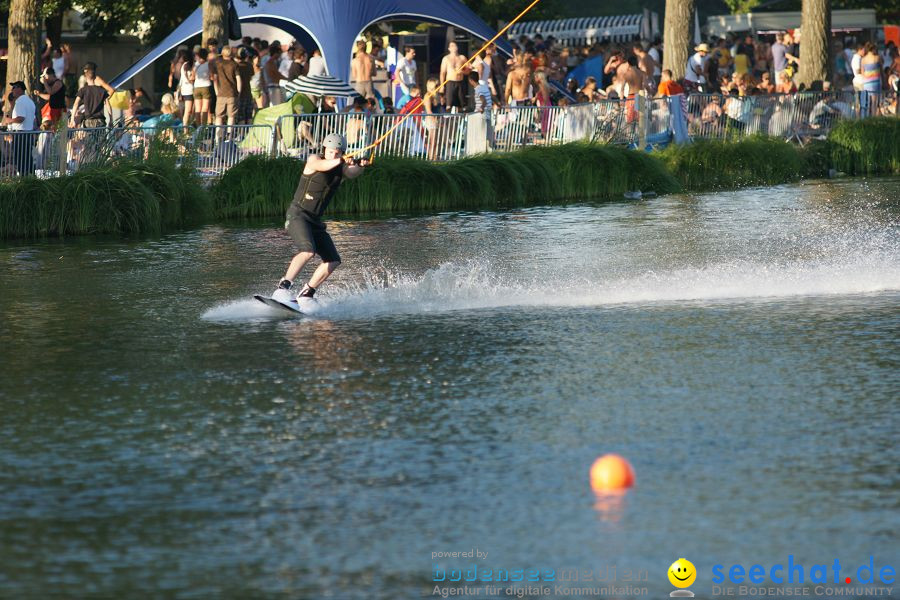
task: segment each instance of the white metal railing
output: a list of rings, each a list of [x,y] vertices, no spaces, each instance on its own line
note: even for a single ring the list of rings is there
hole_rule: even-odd
[[[249,155],[260,154],[304,158],[319,149],[326,135],[336,132],[346,137],[349,151],[364,149],[399,124],[371,153],[375,156],[415,157],[433,161],[448,161],[485,152],[514,150],[531,145],[552,145],[582,140],[642,147],[672,140],[675,115],[682,115],[685,132],[694,139],[732,139],[759,134],[801,141],[828,133],[837,120],[862,118],[882,114],[896,114],[896,96],[887,94],[844,92],[814,93],[806,92],[788,95],[727,96],[711,94],[652,99],[637,97],[561,107],[499,107],[487,113],[415,114],[401,124],[402,115],[368,115],[364,113],[303,114],[283,116],[273,125],[206,126],[193,129],[171,121],[149,125],[132,122],[127,127],[84,128],[28,132],[0,131],[0,178],[34,175],[41,177],[57,176],[118,157],[146,158],[155,139],[175,146],[180,154],[193,153],[196,167],[203,177],[216,178]]]
[[[271,154],[273,150],[274,131],[272,127],[267,125],[223,125],[221,126],[207,126],[196,129],[191,136],[187,145],[194,153],[197,168],[203,177],[217,177],[245,158],[252,155]]]

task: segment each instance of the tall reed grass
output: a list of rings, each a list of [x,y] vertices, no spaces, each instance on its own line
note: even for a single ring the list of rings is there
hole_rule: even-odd
[[[271,158],[261,155],[254,155],[246,158],[228,170],[211,189],[212,205],[213,214],[218,218],[246,218],[282,215],[289,204],[297,187],[303,168],[303,163],[295,159],[287,157]]]
[[[47,179],[27,177],[0,183],[0,238],[29,237],[94,233],[154,233],[166,229],[202,222],[210,216],[208,191],[204,190],[189,157],[179,157],[177,150],[158,145],[151,148],[144,160],[125,158],[99,161],[67,176]]]
[[[404,158],[378,158],[362,177],[344,182],[329,210],[331,214],[348,214],[506,207],[540,203],[553,203],[576,199],[620,197],[624,192],[632,190],[654,191],[661,194],[678,191],[678,184],[666,171],[662,162],[647,154],[612,146],[593,144],[570,144],[550,147],[530,147],[513,153],[481,155],[446,163],[436,163]],[[302,163],[286,158],[270,159],[252,156],[230,170],[213,189],[215,214],[220,217],[274,216],[283,214],[291,200],[302,171]]]
[[[710,140],[696,141],[690,144],[670,146],[658,153],[669,170],[685,190],[700,191],[759,185],[773,185],[797,180],[806,175],[807,165],[797,147],[779,139],[753,137],[734,142]]]
[[[831,158],[835,169],[854,175],[863,175],[900,173],[900,118],[892,117],[875,117],[856,121],[842,120],[836,123],[828,138],[831,146]]]

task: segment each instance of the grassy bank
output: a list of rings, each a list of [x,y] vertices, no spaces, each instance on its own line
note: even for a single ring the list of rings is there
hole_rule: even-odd
[[[734,142],[701,141],[648,154],[618,147],[580,143],[549,147],[531,147],[512,153],[498,153],[438,164],[412,159],[380,158],[363,177],[344,183],[330,210],[331,214],[362,214],[508,207],[563,202],[582,199],[612,199],[632,190],[653,191],[659,194],[781,184],[804,178],[826,176],[831,168],[850,174],[900,174],[900,118],[875,118],[862,121],[840,121],[826,141],[816,141],[801,148],[778,139],[752,138]],[[290,158],[249,157],[231,169],[209,191],[203,188],[188,158],[177,159],[175,148],[156,143],[145,161],[117,160],[87,168],[64,178],[47,179],[25,178],[0,184],[0,239],[88,233],[149,233],[211,220],[282,216],[294,194],[303,164]]]
[[[735,142],[719,141],[699,141],[684,145],[671,145],[659,153],[667,168],[678,181],[684,190],[701,191],[751,186],[780,184],[797,180],[806,175],[806,165],[801,151],[795,146],[782,141],[763,138],[751,138]]]
[[[174,154],[159,152],[143,161],[121,160],[86,168],[66,177],[45,179],[31,177],[0,183],[0,239],[22,237],[94,233],[151,233],[205,221],[209,216],[209,197],[191,164],[176,165]]]
[[[626,191],[639,189],[667,193],[678,191],[678,184],[666,171],[662,163],[652,156],[618,147],[586,144],[571,144],[563,146],[527,148],[513,153],[485,155],[439,164],[413,159],[389,158],[378,159],[363,177],[345,182],[330,209],[332,213],[348,214],[506,207],[589,198],[618,198]],[[298,183],[302,165],[290,159],[249,158],[225,174],[212,190],[216,214],[221,217],[282,216]]]
[[[850,175],[884,175],[900,173],[900,118],[880,117],[857,121],[839,121],[826,140],[814,140],[802,147],[779,139],[763,138],[749,138],[738,141],[699,141],[681,146],[671,146],[658,153],[670,173],[674,176],[685,191],[704,191],[751,186],[782,184],[806,178],[826,177],[830,169]]]
[[[862,175],[900,173],[900,118],[892,117],[878,117],[859,121],[841,121],[837,123],[828,138],[832,163],[835,169],[852,175]]]

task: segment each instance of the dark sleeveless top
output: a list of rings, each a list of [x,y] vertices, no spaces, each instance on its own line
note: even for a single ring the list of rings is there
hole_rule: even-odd
[[[337,191],[342,181],[344,164],[342,163],[332,169],[324,172],[317,171],[311,175],[302,175],[293,199],[293,205],[298,207],[316,219],[320,218]]]
[[[65,87],[63,84],[58,91],[54,93],[50,94],[49,100],[49,104],[51,109],[65,109],[66,107]]]

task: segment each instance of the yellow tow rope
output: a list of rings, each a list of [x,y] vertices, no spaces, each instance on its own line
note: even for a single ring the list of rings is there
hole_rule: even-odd
[[[530,5],[499,31],[492,39],[487,42],[462,65],[456,70],[458,71],[463,69],[471,63],[489,46],[509,29],[514,24],[537,4],[541,0],[533,0]],[[402,119],[393,125],[390,129],[371,144],[365,147],[347,154],[347,157],[352,157],[365,152],[377,146],[405,121],[415,114],[411,112],[404,115]],[[449,81],[449,79],[443,82],[432,91],[426,94],[421,101],[424,105],[425,100],[438,93]]]

